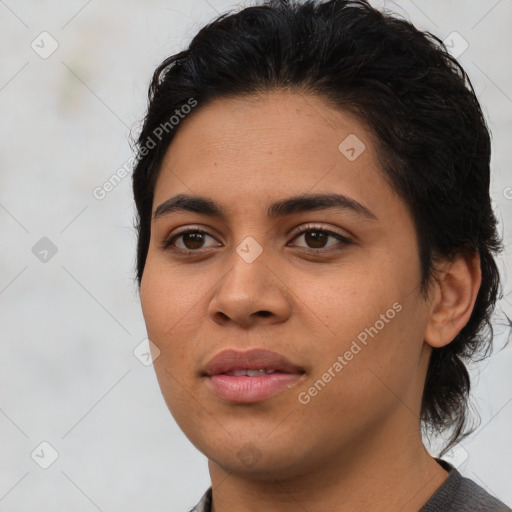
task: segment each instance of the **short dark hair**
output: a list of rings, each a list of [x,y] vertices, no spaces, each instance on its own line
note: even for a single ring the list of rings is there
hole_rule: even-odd
[[[133,175],[133,189],[137,212],[137,279],[140,286],[148,250],[154,189],[164,155],[179,127],[170,130],[169,117],[193,98],[199,109],[216,98],[256,95],[279,90],[315,94],[336,109],[355,114],[372,132],[386,180],[408,206],[416,227],[422,276],[421,291],[426,300],[437,259],[452,257],[463,252],[480,254],[482,281],[470,319],[453,341],[444,347],[433,349],[426,379],[421,408],[421,420],[429,433],[452,432],[442,453],[469,434],[467,416],[470,378],[463,360],[471,360],[477,353],[490,351],[493,333],[491,317],[501,286],[494,255],[503,250],[489,193],[490,177],[490,136],[479,104],[468,76],[459,64],[447,51],[441,40],[428,32],[421,32],[410,23],[374,9],[365,1],[332,0],[327,2],[271,0],[217,18],[199,31],[186,50],[169,57],[156,69],[150,85],[148,110],[136,145],[137,159]],[[154,148],[148,151],[150,139],[154,141]]]

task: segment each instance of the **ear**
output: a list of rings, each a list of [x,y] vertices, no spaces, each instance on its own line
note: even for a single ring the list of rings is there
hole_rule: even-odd
[[[426,343],[435,348],[439,348],[449,344],[469,321],[481,282],[481,274],[480,257],[478,251],[471,253],[465,251],[458,254],[453,258],[439,265],[437,272],[437,279],[433,281],[430,295],[430,314],[424,337]]]

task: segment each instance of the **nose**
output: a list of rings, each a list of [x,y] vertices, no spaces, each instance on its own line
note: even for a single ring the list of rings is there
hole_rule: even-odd
[[[291,303],[289,289],[283,281],[269,265],[269,261],[262,255],[252,262],[247,261],[234,252],[230,267],[223,275],[216,285],[208,310],[209,315],[212,320],[221,325],[226,325],[230,323],[238,324],[242,328],[247,329],[258,323],[263,323],[267,325],[284,322],[291,314]]]

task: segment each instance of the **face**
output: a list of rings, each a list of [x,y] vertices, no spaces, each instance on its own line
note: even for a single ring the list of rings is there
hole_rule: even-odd
[[[343,460],[359,443],[392,442],[419,425],[417,417],[428,358],[423,338],[429,311],[420,294],[420,268],[415,230],[409,210],[385,181],[369,130],[351,115],[334,110],[316,96],[274,91],[262,97],[220,99],[197,109],[181,126],[167,152],[155,188],[149,250],[141,285],[141,301],[149,338],[161,351],[154,363],[161,390],[172,415],[192,443],[218,467],[230,472],[280,476],[305,472]],[[200,197],[208,202],[193,201],[177,195]]]

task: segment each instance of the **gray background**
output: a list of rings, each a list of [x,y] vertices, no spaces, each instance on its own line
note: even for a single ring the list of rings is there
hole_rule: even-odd
[[[135,357],[133,351],[146,337],[134,279],[135,240],[130,175],[99,201],[92,193],[131,158],[128,135],[144,114],[148,81],[155,67],[167,56],[180,50],[205,23],[218,14],[242,4],[218,0],[70,1],[0,0],[0,259],[0,316],[2,337],[0,347],[0,508],[1,512],[41,511],[181,511],[195,504],[210,483],[205,458],[193,448],[174,423],[164,404],[152,369]],[[493,134],[492,193],[508,252],[501,259],[506,298],[500,303],[501,319],[512,318],[510,277],[505,270],[506,256],[510,265],[510,224],[512,217],[511,137],[512,67],[510,63],[512,4],[510,0],[428,2],[429,1],[372,2],[379,7],[385,6],[451,43],[457,52],[468,46],[459,59],[473,80]],[[483,425],[450,456],[461,472],[512,505],[512,371],[512,343],[472,371],[476,381],[473,398],[481,413]],[[511,328],[497,320],[496,343],[498,349],[511,334]],[[54,41],[59,47],[49,56]]]

